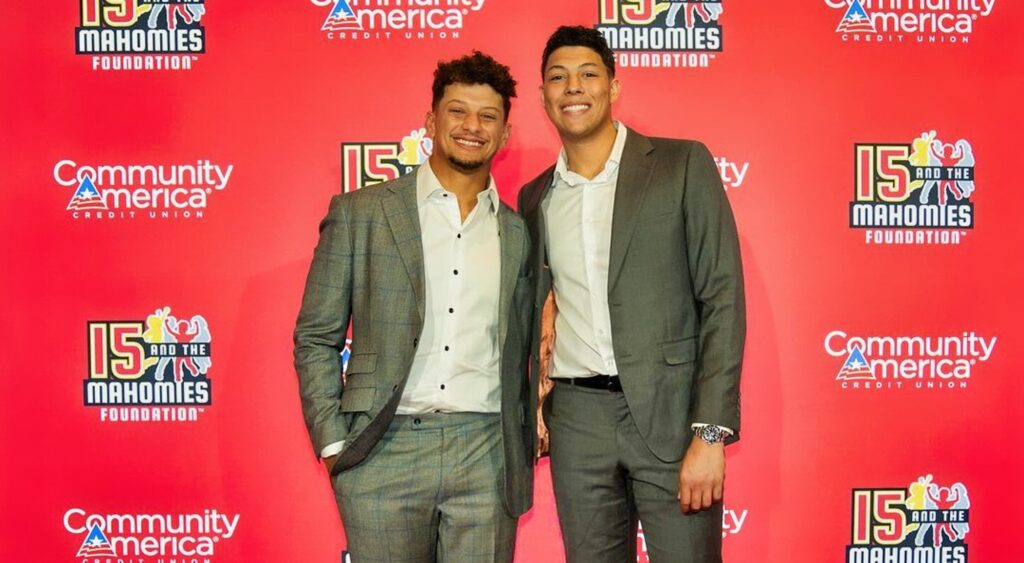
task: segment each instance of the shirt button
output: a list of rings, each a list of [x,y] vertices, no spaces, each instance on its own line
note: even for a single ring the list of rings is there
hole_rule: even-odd
[[[440,387],[441,390],[444,390],[445,389],[445,385],[443,384],[441,384]]]
[[[454,271],[453,269],[453,274],[455,275],[459,275],[457,274],[459,273],[457,269],[455,269]]]
[[[457,233],[457,238],[460,239],[462,238],[462,236],[460,232],[458,235]]]
[[[444,346],[444,351],[449,351],[449,346]]]
[[[454,309],[453,308],[449,308],[448,311],[450,313],[454,313]]]

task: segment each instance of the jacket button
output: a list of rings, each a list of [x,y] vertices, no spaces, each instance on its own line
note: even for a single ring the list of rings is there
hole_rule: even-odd
[[[413,346],[416,347],[418,344],[418,338],[414,338],[413,342]]]
[[[393,393],[395,391],[397,391],[398,387],[398,385],[394,385],[392,389]]]

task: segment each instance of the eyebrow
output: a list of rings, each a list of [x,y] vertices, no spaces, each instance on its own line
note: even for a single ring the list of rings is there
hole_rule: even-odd
[[[545,72],[547,72],[555,69],[559,69],[569,71],[568,67],[562,65],[556,64],[548,67]],[[599,67],[601,66],[594,62],[586,62],[579,65],[578,64],[578,68],[591,67],[591,66],[595,67]]]
[[[453,103],[458,103],[466,105],[470,105],[469,102],[459,99],[450,99],[445,105],[449,105]],[[497,111],[500,109],[496,106],[484,106],[480,108],[480,111],[489,110],[493,110]]]

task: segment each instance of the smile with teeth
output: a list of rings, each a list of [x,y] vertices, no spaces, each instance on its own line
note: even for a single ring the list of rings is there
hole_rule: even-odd
[[[459,138],[455,138],[454,141],[458,144],[465,147],[470,148],[479,148],[485,144],[481,141]]]
[[[590,108],[590,104],[584,104],[575,104],[563,106],[562,109],[563,113],[575,114],[579,114],[584,112]]]

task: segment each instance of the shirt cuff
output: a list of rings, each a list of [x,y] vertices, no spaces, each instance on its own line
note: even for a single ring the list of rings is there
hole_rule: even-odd
[[[342,451],[344,447],[345,441],[340,441],[329,444],[322,449],[320,453],[320,458],[327,458],[336,455]]]
[[[725,433],[730,436],[734,435],[734,431],[727,427],[714,425]],[[690,426],[692,430],[696,430],[710,425],[706,423],[694,423]]]

